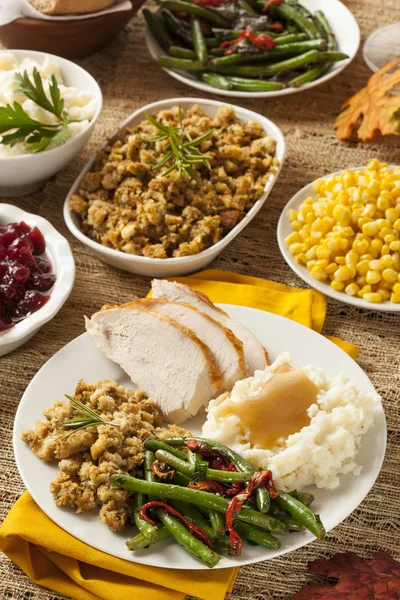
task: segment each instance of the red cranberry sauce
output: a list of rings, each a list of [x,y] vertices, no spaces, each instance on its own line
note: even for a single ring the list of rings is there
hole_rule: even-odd
[[[51,273],[51,265],[43,255],[46,247],[44,236],[36,226],[32,228],[24,222],[12,223],[5,225],[0,225],[0,332],[11,328],[19,321],[25,318],[43,306],[49,300],[49,295],[43,294],[52,288],[56,279],[55,274]]]

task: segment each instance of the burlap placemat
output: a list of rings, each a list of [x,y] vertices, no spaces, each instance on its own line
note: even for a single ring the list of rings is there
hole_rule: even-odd
[[[69,234],[63,222],[62,207],[67,191],[90,154],[133,110],[147,103],[169,97],[198,96],[202,94],[175,81],[153,64],[145,46],[141,15],[104,51],[80,63],[96,77],[104,93],[104,109],[89,144],[76,160],[41,191],[23,199],[8,201],[47,218],[69,239],[75,256],[77,275],[74,289],[68,301],[55,319],[42,328],[39,334],[19,350],[0,359],[0,494],[2,519],[24,489],[13,458],[12,443],[13,420],[19,399],[30,380],[42,365],[63,346],[84,331],[82,315],[91,313],[106,303],[121,303],[148,292],[149,281],[103,265]],[[399,459],[400,437],[399,316],[363,311],[330,300],[325,332],[345,339],[360,346],[359,364],[368,374],[383,399],[388,423],[388,450],[382,472],[372,491],[358,509],[323,542],[317,542],[281,558],[242,568],[233,591],[227,600],[287,600],[307,581],[306,568],[308,560],[329,556],[338,551],[352,550],[366,557],[371,550],[386,550],[400,560],[398,511],[400,495]],[[332,129],[333,119],[343,101],[363,85],[370,73],[360,55],[344,73],[326,84],[306,93],[270,100],[240,101],[236,103],[265,114],[282,128],[288,147],[287,158],[279,180],[264,207],[255,220],[223,253],[213,266],[262,277],[300,287],[302,283],[283,262],[276,241],[276,226],[282,208],[296,191],[318,176],[347,167],[366,164],[372,157],[399,164],[398,144],[383,143],[367,145],[338,143]],[[20,570],[3,556],[0,565],[0,598],[6,600],[59,600],[66,598],[33,585]],[[378,26],[400,20],[400,0],[346,0],[360,24],[363,39]]]

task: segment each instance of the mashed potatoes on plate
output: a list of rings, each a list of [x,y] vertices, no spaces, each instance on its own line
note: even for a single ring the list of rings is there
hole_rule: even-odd
[[[373,424],[373,412],[380,400],[379,395],[362,393],[342,372],[332,378],[327,377],[321,369],[311,365],[296,369],[291,368],[289,353],[284,353],[277,358],[274,363],[263,371],[256,371],[254,376],[237,382],[232,391],[210,402],[206,421],[203,427],[203,436],[224,444],[236,451],[255,466],[266,466],[272,470],[277,486],[285,492],[314,484],[320,488],[334,489],[339,483],[339,475],[349,473],[358,475],[362,468],[354,461],[361,442],[361,438]],[[284,425],[286,413],[293,423],[304,424],[286,436],[275,439],[270,436],[269,443],[263,446],[249,427],[251,413],[260,409],[256,402],[265,402],[259,416],[271,410],[274,402],[281,412],[279,416]],[[300,382],[312,404],[303,407],[290,408],[290,400],[293,396],[292,382],[287,383],[284,373]],[[277,373],[283,381],[282,393],[277,404],[278,390],[265,397],[265,390],[272,390],[271,383],[275,385]],[[254,423],[259,425],[261,419],[255,419]]]

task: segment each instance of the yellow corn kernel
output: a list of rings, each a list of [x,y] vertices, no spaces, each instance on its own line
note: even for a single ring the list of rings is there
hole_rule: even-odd
[[[372,291],[371,285],[368,284],[362,287],[361,288],[357,294],[357,297],[358,295],[361,299],[364,295],[364,294],[371,293]]]
[[[364,287],[367,283],[366,281],[366,277],[364,276],[359,276],[358,278],[357,276],[356,282],[359,286],[360,288]]]
[[[294,232],[285,238],[285,242],[288,246],[294,243],[302,242],[302,237],[299,232]]]
[[[345,286],[345,285],[343,282],[335,280],[333,280],[332,282],[331,280],[330,287],[334,290],[340,292],[344,290]]]
[[[391,225],[387,219],[381,218],[380,219],[376,219],[376,221],[375,221],[379,231],[383,229],[384,228],[390,228],[391,226]]]
[[[398,273],[398,272],[391,268],[387,268],[382,271],[382,277],[385,281],[390,283],[394,283],[397,281]]]
[[[345,265],[341,267],[334,273],[334,278],[336,281],[343,282],[348,280],[352,277],[352,273],[349,266]]]
[[[388,208],[385,212],[385,218],[393,225],[400,216],[400,207],[395,207],[397,208]]]
[[[293,243],[295,244],[291,244],[289,247],[290,252],[294,255],[305,252],[307,249],[306,245],[303,243]]]
[[[381,259],[377,259],[369,262],[369,269],[377,271],[383,270],[385,267],[382,260]]]
[[[313,212],[309,212],[309,213],[305,215],[305,220],[306,224],[312,225],[315,220],[315,213]]]
[[[381,167],[381,165],[377,158],[373,159],[367,164],[367,168],[366,166],[367,171],[378,171]]]
[[[358,239],[356,239],[353,243],[353,250],[354,250],[360,255],[364,255],[362,254],[366,253],[369,248],[369,244],[367,240],[363,239],[362,240]]]
[[[395,285],[394,283],[392,290],[395,294],[400,295],[400,283],[396,283]]]
[[[371,254],[367,253],[368,254],[364,254],[360,256],[360,261],[368,260],[369,261],[373,260],[373,256]]]
[[[367,222],[361,225],[360,225],[360,221],[363,219],[359,219],[359,225],[362,227],[362,231],[364,235],[370,236],[374,236],[378,231],[378,227],[375,221],[373,221]]]
[[[295,259],[298,264],[302,264],[306,265],[307,263],[307,258],[305,253],[300,253],[295,256]]]
[[[393,266],[393,257],[390,255],[386,255],[380,258],[382,264],[384,268],[388,268]]]
[[[387,234],[386,236],[385,234],[384,240],[385,244],[389,244],[389,248],[390,247],[390,243],[396,240],[396,239],[395,235],[391,234]]]
[[[313,207],[308,204],[304,204],[304,203],[300,206],[299,213],[299,214],[303,216],[304,218],[309,212],[314,213],[314,211]]]
[[[382,301],[386,301],[387,300],[391,297],[391,293],[389,290],[378,287],[377,292],[380,294]]]
[[[316,262],[316,266],[321,268],[324,269],[328,266],[329,262],[327,259],[318,259]]]
[[[333,251],[337,251],[341,249],[340,239],[329,239],[327,243],[327,247],[331,250]]]
[[[391,251],[399,251],[400,249],[400,240],[396,240],[389,243],[389,247]]]
[[[394,269],[398,272],[400,272],[400,253],[398,252],[394,252],[392,255],[392,265]]]
[[[382,240],[378,238],[374,238],[371,242],[370,247],[379,252],[381,251],[383,244]]]
[[[363,295],[363,299],[367,302],[374,303],[379,303],[383,300],[382,299],[381,295],[377,292],[372,292],[370,293],[366,293]]]
[[[311,276],[318,280],[323,281],[325,281],[328,277],[327,275],[321,267],[315,266],[310,270]]]
[[[393,292],[390,297],[391,302],[396,303],[400,303],[400,294],[397,294]]]
[[[359,261],[359,257],[358,253],[353,250],[352,250],[348,252],[345,257],[347,266],[352,265],[356,266]]]
[[[371,246],[370,245],[369,251],[372,258],[372,259],[376,259],[380,256],[380,252],[375,248]]]
[[[370,261],[368,260],[363,260],[359,262],[358,262],[356,266],[356,269],[359,274],[363,276],[364,274],[365,276],[370,267]]]
[[[400,218],[398,219],[393,223],[393,227],[396,231],[400,231]]]
[[[390,253],[390,249],[388,244],[384,244],[381,250],[381,256],[388,255]]]
[[[291,225],[292,229],[296,231],[300,231],[302,227],[302,223],[297,219],[295,219],[291,221]]]
[[[390,204],[390,200],[387,196],[382,193],[379,197],[377,201],[377,206],[380,210],[385,211],[391,207]]]
[[[392,229],[388,227],[383,227],[379,232],[379,234],[378,234],[381,239],[384,240],[385,236],[388,235],[392,234]]]
[[[353,296],[357,295],[357,294],[360,289],[359,285],[356,285],[358,284],[354,282],[346,286],[344,290],[348,295]]]
[[[324,247],[319,245],[316,250],[316,255],[318,259],[329,259],[331,252],[328,248],[324,248]]]
[[[351,218],[352,214],[349,208],[346,207],[341,204],[337,204],[334,208],[332,212],[332,218],[344,225],[348,225],[351,221]]]
[[[297,215],[298,213],[297,211],[293,209],[289,209],[287,212],[287,216],[289,221],[293,221],[297,219]]]
[[[327,267],[325,268],[325,272],[329,275],[334,273],[339,267],[336,263],[329,263]]]
[[[368,284],[375,284],[379,282],[381,280],[382,276],[380,272],[379,271],[369,270],[366,275],[366,280]]]
[[[375,204],[371,203],[367,203],[364,208],[362,212],[362,216],[365,217],[373,218],[376,212],[377,208]]]
[[[336,256],[335,259],[334,259],[337,264],[342,266],[346,264],[345,257],[343,256]]]
[[[313,205],[314,203],[314,199],[311,197],[307,198],[303,203],[305,205]]]
[[[314,245],[306,251],[306,255],[307,259],[311,260],[315,258],[316,258],[317,252],[317,246]]]
[[[308,260],[306,264],[307,268],[311,271],[311,269],[315,266],[316,260]]]

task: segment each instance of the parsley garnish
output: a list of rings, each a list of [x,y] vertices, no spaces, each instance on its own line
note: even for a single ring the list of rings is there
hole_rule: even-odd
[[[30,99],[36,104],[56,117],[59,122],[54,124],[45,124],[30,117],[24,110],[20,103],[15,102],[11,105],[0,107],[0,143],[12,146],[19,142],[24,142],[30,145],[27,151],[36,153],[45,150],[51,142],[53,146],[61,145],[66,141],[68,133],[68,124],[75,121],[70,120],[67,113],[64,109],[64,101],[61,97],[56,78],[53,73],[49,87],[50,98],[47,97],[43,87],[43,82],[40,74],[36,68],[33,68],[33,81],[31,81],[27,72],[15,74],[15,80],[19,87],[17,91]],[[12,132],[4,135],[8,131]]]

